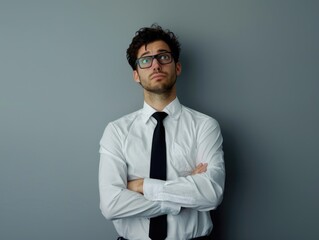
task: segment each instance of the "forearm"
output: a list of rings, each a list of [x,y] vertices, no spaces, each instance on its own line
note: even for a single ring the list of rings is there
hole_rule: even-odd
[[[100,207],[103,215],[108,219],[114,220],[115,219],[130,217],[151,217],[166,214],[172,214],[176,215],[180,210],[180,206],[175,206],[169,203],[149,201],[141,194],[127,189],[127,170],[125,164],[106,153],[102,153],[100,158],[99,179],[100,203]]]
[[[122,218],[133,217],[151,217],[169,213],[174,214],[169,205],[165,203],[157,202],[146,200],[144,196],[140,194],[125,189],[119,191],[116,195],[108,193],[102,191],[100,194],[101,198],[100,203],[100,208],[104,216],[108,219],[113,220]],[[175,214],[179,213],[179,209],[175,208],[177,209]]]
[[[181,177],[177,179],[169,181],[165,181],[147,178],[145,179],[138,179],[128,182],[128,189],[143,194],[145,193],[145,198],[151,201],[171,203],[176,206],[190,208],[195,208],[199,210],[208,210],[216,208],[220,202],[222,198],[224,178],[224,174],[223,167],[216,171],[210,170],[206,173],[208,164],[200,164],[195,168],[190,176],[186,177]],[[208,175],[213,175],[214,183]]]
[[[223,194],[225,173],[223,169],[213,170],[211,169],[205,173],[192,176],[182,177],[175,179],[176,180],[165,181],[150,179],[144,179],[144,194],[145,198],[151,201],[170,202],[182,207],[189,208],[193,208],[202,211],[206,211],[214,209],[219,205],[222,199]],[[215,175],[213,179],[209,176],[212,174]]]
[[[127,188],[132,191],[139,193],[144,194],[144,179],[136,179],[134,180],[128,181]],[[201,163],[192,171],[191,175],[194,175],[206,172],[208,164],[206,163]]]

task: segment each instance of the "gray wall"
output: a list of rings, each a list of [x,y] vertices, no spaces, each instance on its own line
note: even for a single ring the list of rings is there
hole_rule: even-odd
[[[136,29],[156,22],[174,31],[179,36],[183,49],[181,60],[183,64],[183,74],[178,80],[179,98],[183,104],[213,116],[219,121],[223,131],[227,177],[225,197],[221,207],[212,213],[216,226],[214,234],[215,239],[237,240],[300,239],[319,239],[318,221],[319,209],[318,173],[319,73],[319,6],[318,1],[249,0],[207,1],[141,1],[99,1],[95,0],[79,1],[62,0],[58,1],[28,1],[0,0],[0,9],[0,209],[0,239],[9,240],[57,240],[115,239],[117,235],[111,223],[103,218],[100,212],[97,180],[99,156],[98,151],[100,137],[107,123],[142,106],[142,90],[132,81],[132,74],[125,58],[125,51]]]

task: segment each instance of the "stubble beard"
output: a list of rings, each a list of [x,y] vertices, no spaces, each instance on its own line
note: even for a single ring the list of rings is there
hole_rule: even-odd
[[[144,90],[150,93],[156,94],[159,95],[169,95],[172,91],[172,90],[176,83],[177,77],[175,77],[174,81],[166,83],[161,84],[160,86],[156,86],[152,87],[142,83],[142,80],[140,83]]]

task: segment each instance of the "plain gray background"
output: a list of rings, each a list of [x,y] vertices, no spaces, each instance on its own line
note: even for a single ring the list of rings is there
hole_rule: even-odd
[[[319,1],[275,0],[262,1],[244,0],[207,1],[174,0],[151,1],[97,0],[75,1],[66,0],[44,1],[0,0],[0,193],[0,240],[58,240],[116,239],[117,235],[111,222],[104,219],[100,212],[98,189],[99,140],[107,123],[142,107],[142,89],[132,80],[132,72],[126,61],[125,52],[136,30],[155,22],[176,32],[182,44],[183,74],[178,80],[179,99],[183,104],[212,116],[219,121],[223,132],[227,175],[225,196],[222,205],[212,213],[215,223],[214,239],[238,240],[299,239],[318,239],[319,191],[318,187],[319,177],[318,131],[319,115],[318,101],[319,77]]]

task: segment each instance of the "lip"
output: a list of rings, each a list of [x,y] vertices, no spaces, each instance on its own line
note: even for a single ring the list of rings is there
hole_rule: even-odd
[[[166,77],[166,74],[162,73],[155,73],[151,75],[151,79],[158,79]]]

